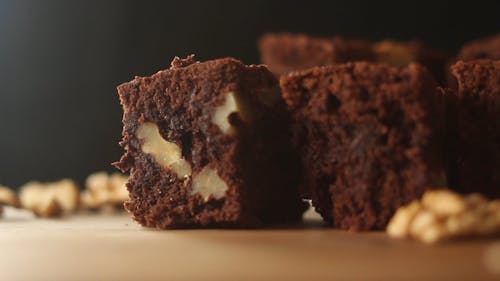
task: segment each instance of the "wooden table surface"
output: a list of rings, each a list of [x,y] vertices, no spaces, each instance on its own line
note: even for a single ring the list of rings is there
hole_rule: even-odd
[[[430,246],[411,241],[391,240],[383,232],[352,233],[325,228],[309,213],[306,225],[259,230],[180,230],[160,231],[141,228],[125,214],[106,215],[98,214],[71,216],[58,220],[37,219],[17,211],[7,210],[6,215],[0,222],[0,281],[15,281],[44,280],[52,281],[105,280],[219,280],[387,280],[500,280],[500,239],[466,240]]]

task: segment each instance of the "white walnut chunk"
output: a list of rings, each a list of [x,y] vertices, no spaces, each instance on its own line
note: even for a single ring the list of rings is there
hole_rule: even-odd
[[[216,108],[213,114],[212,118],[212,122],[219,127],[220,130],[225,134],[230,134],[234,131],[228,119],[231,114],[239,112],[239,108],[236,99],[235,95],[232,91],[226,94],[225,102],[221,105]]]
[[[198,174],[194,175],[193,179],[192,188],[192,195],[199,194],[203,198],[205,202],[211,197],[216,199],[220,199],[224,197],[226,192],[228,188],[227,184],[221,179],[217,173],[217,171],[208,167],[204,167]]]
[[[136,134],[139,139],[143,141],[142,148],[142,152],[152,155],[156,162],[165,168],[170,170],[177,174],[178,178],[184,178],[190,176],[192,172],[190,163],[182,158],[182,152],[180,146],[174,143],[167,141],[162,137],[156,124],[150,122],[142,123],[137,130]]]

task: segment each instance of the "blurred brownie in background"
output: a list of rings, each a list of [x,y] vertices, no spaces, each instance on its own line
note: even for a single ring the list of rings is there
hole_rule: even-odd
[[[498,34],[491,36],[471,41],[463,45],[463,46],[458,53],[456,58],[457,62],[459,60],[466,61],[480,59],[489,59],[500,60],[500,32]]]
[[[450,91],[447,114],[447,124],[448,138],[447,143],[449,166],[449,179],[450,187],[462,193],[480,192],[492,198],[500,198],[500,60],[486,60],[459,61],[451,67],[451,71],[457,82],[457,89]]]
[[[413,62],[417,62],[426,67],[432,74],[438,83],[441,84],[445,83],[445,66],[448,58],[446,54],[439,50],[430,48],[420,41],[405,41],[383,40],[378,42],[374,43],[373,48],[377,62],[384,63],[395,66],[406,66]]]
[[[326,221],[338,228],[358,231],[362,230],[383,229],[397,208],[419,197],[429,188],[445,186],[442,144],[443,114],[441,97],[436,88],[436,83],[428,70],[417,64],[411,64],[407,67],[395,67],[376,63],[358,62],[330,66],[318,67],[281,76],[280,82],[285,100],[292,115],[292,128],[294,145],[301,156],[304,172],[303,186],[309,187],[313,205]]]
[[[301,70],[317,66],[321,66],[352,61],[370,61],[374,60],[371,43],[369,41],[336,37],[329,38],[325,37],[313,37],[302,34],[280,33],[269,33],[261,37],[258,43],[262,63],[267,64],[270,70],[278,76],[292,71]]]
[[[419,41],[405,41],[385,40],[373,43],[369,41],[339,37],[313,37],[301,34],[279,33],[269,33],[261,37],[258,43],[262,63],[266,64],[278,76],[293,71],[307,69],[316,66],[330,65],[348,62],[361,61],[374,61],[395,66],[405,66],[413,62],[417,62],[428,68],[439,83],[444,83],[445,64],[447,59],[446,53],[429,48]]]
[[[265,66],[257,65],[246,66],[236,59],[227,58],[204,62],[196,62],[191,55],[186,59],[175,58],[171,68],[159,72],[149,77],[138,77],[117,87],[123,109],[123,140],[121,144],[126,152],[116,166],[123,171],[131,171],[127,185],[130,197],[125,206],[135,219],[144,226],[161,228],[208,227],[254,227],[264,223],[300,220],[305,207],[297,190],[299,174],[299,161],[292,150],[290,139],[288,114],[275,77]]]

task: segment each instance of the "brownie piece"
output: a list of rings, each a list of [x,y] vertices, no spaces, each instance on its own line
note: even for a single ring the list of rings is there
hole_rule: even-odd
[[[452,92],[452,100],[448,103],[449,107],[447,118],[448,136],[449,174],[450,186],[458,191],[464,193],[479,192],[494,199],[500,197],[500,60],[473,60],[466,62],[460,61],[453,65],[451,69],[454,76],[458,83],[458,89]]]
[[[258,43],[261,56],[261,61],[269,67],[271,71],[277,75],[281,75],[292,71],[301,70],[317,66],[322,66],[351,61],[370,60],[374,60],[371,43],[367,41],[337,37],[330,38],[312,37],[301,34],[279,33],[270,33],[261,37]]]
[[[204,62],[195,62],[191,56],[186,59],[175,58],[170,69],[160,71],[150,77],[138,77],[117,87],[124,111],[123,120],[123,139],[121,143],[126,152],[116,166],[123,171],[130,171],[130,178],[127,185],[131,197],[124,205],[136,221],[145,226],[160,228],[207,227],[254,227],[266,223],[299,220],[305,207],[297,191],[299,172],[299,160],[292,150],[290,142],[289,117],[275,77],[265,66],[247,66],[232,58],[227,58]]]
[[[421,42],[416,40],[408,41],[385,40],[374,43],[373,48],[376,57],[376,61],[395,66],[405,66],[413,62],[417,62],[426,67],[432,74],[438,83],[441,84],[445,83],[445,67],[448,58],[446,54],[442,51],[430,48]]]
[[[292,115],[292,128],[294,145],[301,156],[304,169],[303,185],[310,187],[312,203],[325,220],[338,228],[358,231],[362,230],[383,229],[397,208],[421,196],[427,188],[445,186],[442,155],[443,108],[441,95],[436,91],[436,84],[430,73],[422,66],[415,63],[403,68],[374,63],[359,62],[331,66],[319,67],[282,76],[280,80],[284,98]]]

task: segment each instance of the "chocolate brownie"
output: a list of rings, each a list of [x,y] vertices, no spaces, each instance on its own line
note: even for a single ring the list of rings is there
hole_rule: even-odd
[[[441,95],[436,91],[436,84],[430,73],[423,67],[417,64],[411,64],[407,67],[394,67],[383,64],[359,62],[331,66],[319,67],[282,76],[280,80],[284,98],[292,115],[292,128],[294,145],[300,153],[304,169],[303,185],[310,187],[312,203],[325,220],[338,228],[358,231],[362,230],[383,229],[397,208],[421,196],[427,188],[445,186],[442,155],[443,108]]]
[[[463,193],[480,192],[492,198],[500,198],[500,60],[474,60],[466,62],[459,61],[451,67],[452,72],[458,83],[458,89],[452,92],[453,101],[449,103],[448,118],[448,152],[450,163],[449,179],[451,187]]]
[[[339,37],[328,38],[316,37],[312,37],[301,34],[279,33],[270,33],[261,37],[258,43],[261,56],[261,61],[269,67],[271,71],[277,75],[281,75],[292,71],[305,69],[317,66],[331,65],[331,64],[362,60],[373,60],[374,56],[372,50],[372,46],[370,42],[362,40],[350,39]]]
[[[126,151],[116,166],[123,171],[131,171],[127,186],[131,196],[124,206],[140,224],[150,227],[162,228],[205,227],[254,227],[264,223],[300,220],[304,207],[296,188],[300,170],[298,157],[293,153],[290,142],[289,117],[275,77],[265,66],[259,65],[246,66],[236,59],[227,58],[204,62],[195,62],[191,56],[186,59],[174,58],[171,68],[157,73],[149,77],[139,77],[118,87],[119,96],[124,109],[122,146]]]
[[[410,41],[383,40],[375,43],[373,49],[376,57],[376,61],[389,64],[395,66],[405,66],[413,62],[417,62],[425,66],[432,74],[437,81],[442,85],[445,81],[445,67],[448,57],[444,52],[430,48],[419,41],[414,40]]]

